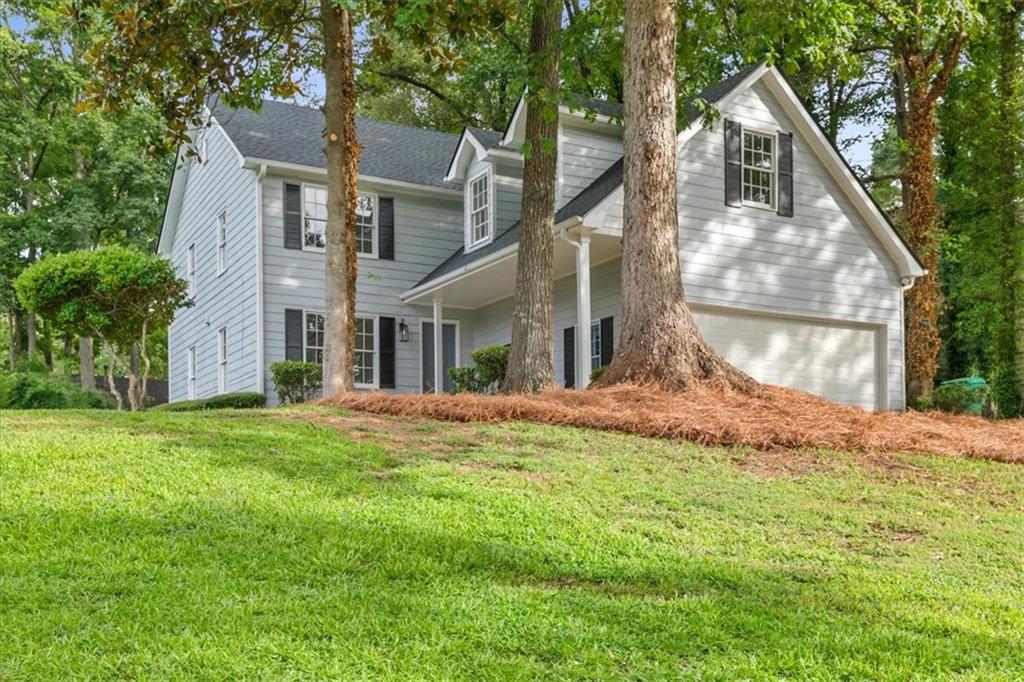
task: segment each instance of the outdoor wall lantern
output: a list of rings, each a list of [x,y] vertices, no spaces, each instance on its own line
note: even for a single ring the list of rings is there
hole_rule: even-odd
[[[399,340],[404,343],[409,341],[409,328],[403,317],[399,324]]]

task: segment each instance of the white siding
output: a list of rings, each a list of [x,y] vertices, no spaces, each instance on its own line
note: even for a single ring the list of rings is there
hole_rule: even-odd
[[[887,331],[889,407],[904,407],[902,358],[901,291],[896,265],[826,169],[798,135],[794,137],[794,218],[779,217],[775,212],[754,207],[732,208],[724,204],[724,125],[719,121],[710,129],[702,129],[684,145],[679,161],[680,243],[684,284],[690,302],[720,305],[836,320],[882,325]],[[757,84],[722,109],[722,118],[735,119],[745,126],[768,130],[794,131],[792,123],[765,87]],[[607,212],[602,227],[611,231],[622,230],[621,190]]]
[[[432,316],[431,307],[404,305],[398,295],[413,286],[462,245],[462,201],[458,198],[436,198],[399,192],[382,187],[360,185],[360,191],[371,191],[382,197],[393,197],[395,213],[395,261],[383,260],[363,256],[359,258],[357,284],[357,314],[390,316],[399,321],[404,318],[410,329],[410,340],[406,343],[396,342],[396,391],[417,393],[420,389],[420,359],[419,318]],[[325,255],[319,253],[284,248],[283,205],[283,183],[299,181],[269,175],[263,182],[263,198],[265,347],[264,354],[265,387],[271,404],[277,401],[269,371],[270,364],[285,359],[284,311],[289,308],[324,310]],[[465,311],[445,309],[445,318],[460,320],[463,339],[461,365],[466,363],[467,339],[472,337],[471,316]]]
[[[556,190],[556,207],[561,207],[589,185],[622,156],[622,144],[621,135],[616,131],[596,130],[593,125],[582,122],[564,120],[559,127],[559,175]]]
[[[196,398],[218,393],[217,334],[220,328],[227,327],[228,341],[227,392],[257,390],[256,353],[256,184],[254,171],[241,168],[236,151],[219,128],[215,127],[206,132],[206,158],[202,164],[193,163],[189,171],[174,241],[170,257],[181,277],[187,277],[189,244],[195,243],[196,271],[195,307],[178,312],[168,330],[169,400],[174,401],[188,399],[188,348],[196,347]],[[222,273],[217,272],[217,217],[226,212],[227,224],[226,270]]]

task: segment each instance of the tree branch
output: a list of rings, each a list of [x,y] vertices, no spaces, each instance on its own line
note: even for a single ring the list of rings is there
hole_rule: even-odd
[[[462,118],[463,122],[469,125],[473,125],[480,126],[480,121],[475,115],[468,114],[452,101],[450,97],[433,86],[421,80],[403,73],[396,71],[377,69],[375,72],[380,76],[399,81],[420,89],[432,95],[451,109]]]

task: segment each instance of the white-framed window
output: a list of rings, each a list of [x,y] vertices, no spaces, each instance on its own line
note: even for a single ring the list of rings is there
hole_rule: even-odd
[[[356,229],[356,254],[377,257],[378,231],[378,200],[375,194],[360,194],[357,196],[355,225]]]
[[[218,215],[216,228],[217,232],[217,272],[218,276],[227,270],[227,234],[226,211],[223,211]]]
[[[490,241],[493,235],[493,178],[489,168],[470,178],[467,184],[466,197],[467,250],[484,244]]]
[[[743,203],[766,208],[774,208],[776,187],[776,135],[743,129],[742,170],[743,178],[742,193]]]
[[[223,327],[218,330],[218,342],[217,346],[218,360],[218,391],[222,394],[227,392],[227,377],[228,361],[226,327]]]
[[[196,348],[194,345],[188,348],[187,361],[187,395],[188,399],[194,399],[196,396]]]
[[[187,270],[188,290],[189,296],[194,298],[197,290],[196,273],[196,247],[195,243],[191,243],[188,247],[187,252]]]
[[[379,338],[378,329],[378,319],[374,317],[366,317],[356,316],[354,372],[354,383],[357,388],[377,388],[379,380],[377,369],[378,343]]]
[[[326,245],[327,189],[322,186],[302,184],[302,249],[312,251],[323,251]],[[378,241],[378,199],[375,194],[361,193],[357,195],[356,212],[356,250],[359,255],[376,257]]]
[[[324,337],[324,313],[316,311],[304,311],[303,361],[323,365]]]
[[[591,322],[590,328],[591,348],[590,356],[591,358],[591,370],[598,369],[601,365],[601,324],[599,319]]]
[[[327,191],[325,187],[302,184],[302,235],[303,239],[302,246],[303,250],[323,251],[326,245],[325,234],[327,215]]]

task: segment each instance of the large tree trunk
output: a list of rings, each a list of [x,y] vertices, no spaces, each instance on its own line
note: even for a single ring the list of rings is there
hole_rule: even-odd
[[[355,215],[357,168],[359,148],[355,135],[355,87],[352,25],[349,11],[338,9],[332,0],[321,0],[321,16],[325,48],[323,63],[325,82],[325,149],[327,176],[326,271],[325,341],[323,394],[327,396],[352,390],[353,383],[356,276]]]
[[[935,168],[933,146],[937,130],[933,105],[929,100],[927,82],[920,77],[910,79],[907,119],[907,154],[904,174],[906,189],[906,203],[904,207],[906,218],[906,239],[929,272],[917,280],[906,296],[907,352],[907,388],[909,405],[915,404],[919,399],[930,395],[937,370],[940,341],[938,330],[938,318],[940,293],[938,276],[939,262]]]
[[[513,309],[511,351],[503,390],[510,392],[539,392],[553,385],[553,245],[557,159],[559,48],[559,36],[562,6],[558,0],[536,0],[533,5],[530,41],[526,131],[527,153],[525,157],[516,279]]]
[[[715,350],[705,343],[684,298],[679,257],[676,177],[677,163],[675,36],[676,32],[675,3],[670,0],[626,0],[623,65],[624,79],[624,215],[622,272],[623,321],[619,347],[610,366],[598,383],[604,385],[619,382],[656,383],[668,389],[683,389],[702,382],[728,389],[752,390],[756,382],[729,365]]]
[[[96,389],[96,383],[94,361],[93,339],[90,337],[79,337],[79,371],[81,387],[87,389]]]

